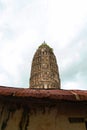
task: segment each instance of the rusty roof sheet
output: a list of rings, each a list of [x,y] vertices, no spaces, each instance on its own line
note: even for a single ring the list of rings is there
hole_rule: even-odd
[[[51,90],[44,90],[44,89],[42,90],[38,89],[22,88],[16,88],[8,87],[0,86],[0,96],[2,96],[6,97],[7,96],[18,97],[22,98],[20,97],[35,98],[43,99],[41,98],[45,99],[44,98],[57,100],[61,100],[74,101],[87,101],[87,91],[85,90],[62,90],[64,89],[57,90],[59,89]]]

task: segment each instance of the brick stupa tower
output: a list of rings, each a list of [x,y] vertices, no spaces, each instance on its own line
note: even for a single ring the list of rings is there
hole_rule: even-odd
[[[60,80],[58,68],[56,58],[53,52],[53,49],[51,48],[44,42],[42,45],[40,45],[35,54],[33,58],[31,70],[30,83],[30,88],[33,89],[60,89]]]

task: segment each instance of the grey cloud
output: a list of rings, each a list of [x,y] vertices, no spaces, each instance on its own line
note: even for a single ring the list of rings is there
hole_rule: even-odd
[[[4,5],[0,0],[0,12],[1,14],[4,9]]]
[[[72,58],[74,56],[74,57],[73,62],[72,62],[65,68],[64,69],[63,71],[62,69],[61,76],[63,84],[66,83],[71,82],[75,82],[80,81],[78,82],[82,81],[86,86],[82,86],[84,90],[85,87],[87,90],[87,38],[86,33],[87,35],[86,31],[87,33],[87,28],[85,25],[85,27],[79,34],[69,45],[67,49],[68,53],[67,51],[67,57],[69,57],[69,59]],[[76,60],[75,61],[75,56],[73,55],[77,54],[76,53],[78,54],[80,58]],[[80,43],[82,44],[80,49],[79,47]]]

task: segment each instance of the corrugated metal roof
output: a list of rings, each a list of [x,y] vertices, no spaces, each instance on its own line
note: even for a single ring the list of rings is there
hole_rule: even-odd
[[[28,100],[30,98],[36,98],[43,99],[41,98],[45,99],[44,98],[57,100],[61,100],[74,101],[87,101],[87,91],[83,90],[61,90],[63,89],[59,90],[58,89],[52,90],[42,90],[36,89],[22,88],[18,88],[6,87],[0,86],[0,96],[4,96],[5,97],[9,96],[16,97],[20,97],[20,98],[24,97],[26,98],[27,96]]]

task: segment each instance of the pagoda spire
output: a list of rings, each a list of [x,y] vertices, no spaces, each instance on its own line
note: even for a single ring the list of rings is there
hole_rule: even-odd
[[[50,46],[45,43],[45,40],[44,43],[41,44],[36,51],[36,52],[33,58],[31,69],[30,84],[30,88],[47,89],[60,89],[60,80],[58,67],[55,55],[54,56],[53,50]]]

